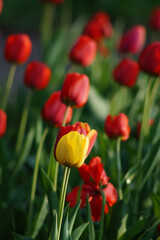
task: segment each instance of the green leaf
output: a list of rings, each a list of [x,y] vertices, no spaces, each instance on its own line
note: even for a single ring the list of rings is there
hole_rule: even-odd
[[[153,202],[154,211],[156,218],[160,218],[160,196],[159,196],[155,194],[151,194],[152,204]]]
[[[62,224],[62,231],[60,237],[61,240],[70,240],[71,238],[69,232],[69,224],[68,219],[68,215],[67,213],[66,219],[64,224]]]
[[[44,222],[48,212],[48,205],[47,207],[48,203],[47,196],[45,195],[40,211],[39,211],[37,216],[36,217],[35,221],[33,225],[32,234],[31,232],[31,237],[35,238],[39,232],[39,231],[41,228]]]
[[[134,236],[135,238],[136,236],[136,235],[140,233],[146,229],[146,226],[150,218],[151,217],[145,217],[144,219],[136,221],[135,223],[131,225],[128,229],[119,239],[120,240],[132,240]]]
[[[99,240],[103,240],[103,236],[104,224],[104,218],[105,210],[106,198],[104,192],[105,191],[101,191],[102,199],[102,203],[101,214],[100,227]]]
[[[51,181],[43,169],[41,169],[42,180],[44,189],[47,195],[50,209],[52,215],[53,217],[53,211],[57,209],[58,209],[58,200],[57,193],[54,191],[53,186]]]
[[[89,224],[89,229],[88,227],[89,233],[89,240],[95,240],[95,233],[94,224],[92,218],[91,210],[89,201],[88,200],[88,196],[87,199],[87,209]]]
[[[12,239],[15,240],[33,240],[33,238],[28,237],[20,235],[16,233],[13,233],[14,238]]]
[[[71,210],[69,216],[70,214],[69,219],[69,232],[71,235],[73,227],[77,214],[80,207],[81,201],[79,201]]]
[[[72,234],[72,240],[78,240],[87,226],[88,226],[89,222],[87,223],[85,223],[75,229]]]
[[[58,224],[57,217],[57,213],[58,212],[54,211],[53,222],[51,233],[51,235],[49,239],[52,240],[57,240],[58,234]]]
[[[110,222],[108,229],[108,239],[117,239],[118,231],[121,227],[122,228],[124,221],[123,223],[123,218],[124,218],[127,212],[127,208],[125,200],[124,199],[120,201],[113,207],[112,207],[111,211],[111,215]]]
[[[154,237],[154,235],[157,229],[158,225],[160,222],[160,218],[155,222],[154,223],[150,228],[146,229],[145,229],[144,233],[137,239],[140,240],[153,239],[152,237]]]

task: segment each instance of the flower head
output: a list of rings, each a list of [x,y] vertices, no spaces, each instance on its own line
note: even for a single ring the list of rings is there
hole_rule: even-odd
[[[125,141],[129,138],[130,133],[131,129],[128,124],[128,120],[127,116],[123,113],[118,114],[118,115],[113,117],[110,115],[107,116],[105,122],[105,131],[109,138],[116,138],[121,137],[122,140]]]
[[[160,42],[156,41],[146,46],[141,53],[139,57],[139,65],[141,70],[147,73],[155,75],[160,75]]]
[[[124,34],[121,39],[119,45],[119,51],[125,53],[129,53],[136,54],[140,52],[143,47],[145,43],[146,37],[146,30],[143,25],[138,25],[133,27]]]
[[[5,112],[1,109],[0,110],[0,138],[5,134],[7,126],[7,116]]]
[[[113,72],[113,76],[115,81],[122,85],[124,85],[128,87],[133,87],[135,85],[139,72],[139,67],[138,63],[131,59],[127,58],[123,60],[115,67],[115,68]]]
[[[69,56],[71,60],[72,61],[79,64],[83,66],[88,66],[92,64],[96,56],[97,49],[97,45],[95,41],[86,35],[81,35],[83,36],[80,36],[75,44],[72,48],[70,52]]]
[[[63,84],[61,92],[61,101],[67,105],[77,108],[79,108],[81,107],[87,102],[89,93],[89,79],[86,75],[82,74],[74,73],[68,73],[66,77]]]
[[[58,133],[55,145],[54,151],[55,159],[61,164],[65,166],[72,167],[80,167],[84,162],[90,151],[93,146],[97,136],[97,131],[95,130],[90,130],[89,124],[85,123],[81,123],[79,122],[75,124],[70,126],[71,125],[64,126],[66,127],[61,127]]]
[[[40,90],[46,88],[50,80],[51,76],[51,71],[49,67],[45,64],[37,61],[32,61],[34,62],[30,62],[27,66],[24,77],[24,81],[26,85],[37,90]]]
[[[62,126],[63,118],[64,120],[64,115],[66,111],[67,106],[66,105],[62,103],[60,97],[61,93],[62,92],[58,91],[52,94],[46,102],[42,110],[42,115],[43,119],[47,121],[57,127],[61,127]],[[66,123],[69,123],[71,121],[72,115],[72,109],[70,106],[67,114]]]
[[[151,28],[155,30],[160,31],[160,7],[155,7],[152,12],[149,20],[149,24]]]
[[[112,33],[113,33],[113,29],[111,24],[110,19],[108,14],[104,12],[98,12],[94,14],[86,25],[84,29],[84,34],[88,35],[89,36],[97,42],[99,42],[103,40],[104,38],[108,38],[111,37]]]
[[[31,53],[32,47],[32,43],[28,35],[26,34],[14,34],[9,36],[6,41],[5,46],[4,52],[6,60],[13,63],[22,64],[27,61]]]
[[[102,199],[101,191],[103,191],[106,197],[105,214],[107,214],[109,210],[109,207],[113,206],[116,202],[118,197],[117,192],[114,186],[109,182],[109,178],[106,174],[103,167],[100,157],[96,157],[92,158],[88,165],[84,163],[78,170],[84,182],[81,189],[80,198],[82,200],[81,204],[81,208],[82,208],[86,205],[87,195],[89,200],[91,208],[92,216],[93,221],[99,221],[101,217]],[[76,204],[77,200],[78,193],[80,190],[80,186],[76,186],[67,196],[67,202],[71,203],[70,204],[70,207],[72,207]]]

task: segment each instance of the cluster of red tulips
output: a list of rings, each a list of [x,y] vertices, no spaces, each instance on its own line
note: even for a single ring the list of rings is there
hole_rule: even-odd
[[[153,139],[153,146],[145,154],[144,145],[150,135],[149,126],[158,126],[151,117],[151,112],[154,107],[160,81],[160,41],[154,41],[149,44],[146,40],[146,28],[141,25],[133,26],[120,37],[113,49],[121,59],[111,70],[113,79],[118,85],[117,90],[124,86],[128,92],[135,87],[140,74],[148,75],[142,118],[136,125],[137,143],[134,156],[133,167],[126,164],[125,168],[129,167],[124,173],[121,149],[121,143],[129,139],[132,132],[127,113],[109,111],[103,122],[103,132],[90,128],[89,124],[78,121],[68,125],[72,120],[73,111],[86,105],[89,97],[89,92],[92,80],[86,70],[94,67],[97,54],[104,61],[112,55],[112,50],[107,47],[107,41],[114,36],[114,31],[109,15],[103,11],[94,13],[84,27],[82,32],[68,53],[68,57],[73,65],[82,67],[84,74],[70,71],[65,76],[61,89],[53,92],[44,104],[41,113],[42,119],[48,123],[39,140],[35,156],[35,163],[33,170],[32,182],[30,195],[30,201],[26,208],[27,213],[26,228],[23,232],[17,232],[14,239],[52,239],[56,240],[71,239],[114,239],[150,239],[158,235],[157,227],[160,221],[160,190],[155,186],[151,196],[153,204],[148,212],[141,208],[141,201],[144,189],[149,181],[150,176],[160,167],[158,156],[160,138]],[[36,60],[27,64],[24,74],[24,84],[29,88],[19,124],[19,129],[13,142],[15,146],[13,170],[13,181],[17,181],[19,172],[19,163],[23,156],[25,147],[24,143],[26,136],[28,118],[34,91],[46,89],[51,81],[52,69],[43,62]],[[11,121],[7,122],[8,104],[11,100],[10,95],[16,69],[20,64],[24,64],[29,58],[33,47],[30,38],[27,34],[11,34],[6,40],[4,50],[5,59],[11,64],[9,75],[0,98],[0,137],[8,142],[6,131],[13,127]],[[45,195],[40,211],[36,209],[36,190],[38,186],[38,175],[40,163],[45,147],[45,140],[48,133],[54,127],[60,128],[54,139],[47,171],[41,170],[43,186]],[[98,138],[102,139],[102,146],[107,142],[115,155],[116,160],[114,172],[111,176],[115,176],[114,180],[110,179],[105,172],[107,167],[100,148],[99,153],[92,157],[88,164],[84,162],[90,153],[95,143]],[[152,30],[160,31],[160,7],[156,7],[153,11],[149,20],[149,24]],[[87,205],[88,219],[89,223],[79,222],[77,228],[73,228],[79,208],[83,208]],[[82,182],[74,183],[74,187],[67,190],[71,168],[77,168]],[[111,226],[119,213],[125,207],[125,214],[119,215],[119,222],[115,229]],[[40,0],[46,4],[61,4],[64,0]],[[43,228],[47,231],[45,237],[40,235]],[[159,180],[155,176],[155,185],[160,186]],[[134,148],[128,144],[123,143],[124,148]],[[69,203],[71,210],[65,206],[65,201]],[[0,14],[4,3],[0,1]],[[90,116],[91,121],[94,125],[94,116]],[[63,171],[63,182],[59,179]],[[12,169],[11,164],[4,171]],[[137,122],[136,115],[132,121]],[[102,136],[104,131],[107,136]],[[58,190],[59,180],[61,185]],[[154,84],[152,78],[156,78]],[[117,149],[113,143],[116,142]],[[35,213],[38,217],[34,219]],[[107,138],[117,140],[112,141]],[[142,169],[146,171],[144,175]],[[49,208],[49,212],[44,210]]]

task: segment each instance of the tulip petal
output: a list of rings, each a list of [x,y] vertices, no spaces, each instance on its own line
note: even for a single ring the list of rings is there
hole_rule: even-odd
[[[87,152],[87,156],[88,156],[96,140],[97,136],[97,131],[93,129],[87,134],[87,136],[89,139],[89,147]]]
[[[114,186],[110,183],[108,183],[107,187],[102,190],[104,191],[106,198],[106,200],[110,207],[115,204],[118,198],[118,195],[116,190]]]

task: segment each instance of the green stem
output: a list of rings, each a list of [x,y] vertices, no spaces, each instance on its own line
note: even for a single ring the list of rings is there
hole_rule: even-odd
[[[49,129],[47,128],[45,128],[45,129],[42,136],[38,149],[36,157],[35,165],[34,170],[32,182],[31,193],[30,197],[29,214],[27,229],[27,234],[30,234],[31,230],[31,224],[33,213],[33,207],[35,196],[35,194],[37,182],[38,173],[40,161],[43,145]]]
[[[27,95],[26,102],[25,100],[25,105],[23,111],[21,119],[19,131],[16,145],[16,155],[18,155],[21,151],[22,146],[24,138],[25,131],[28,118],[29,111],[32,98],[33,94],[32,90],[30,90]]]
[[[121,200],[123,199],[122,186],[121,181],[121,177],[122,169],[121,164],[120,149],[121,138],[118,138],[117,141],[117,168],[118,182],[118,187],[119,199]]]
[[[1,108],[5,111],[6,109],[9,97],[12,85],[15,74],[16,69],[17,65],[18,64],[12,64],[10,68],[9,75],[8,73],[8,78],[6,83],[3,97],[1,105]]]
[[[64,177],[63,180],[61,192],[60,199],[59,207],[58,212],[58,235],[57,240],[61,239],[60,238],[61,228],[63,216],[64,208],[66,194],[68,183],[70,172],[71,169],[67,167],[65,167]]]
[[[138,149],[138,154],[137,159],[138,157],[138,162],[140,162],[142,157],[142,151],[144,139],[144,136],[146,132],[146,130],[148,123],[148,119],[149,115],[148,108],[150,95],[151,83],[151,79],[149,79],[149,80],[146,91],[145,100],[143,112],[142,121],[141,129],[140,133],[140,137]]]
[[[44,12],[41,26],[41,33],[42,43],[45,49],[47,45],[51,39],[52,34],[53,30],[53,22],[55,10],[55,6],[54,8],[53,4],[45,4]]]
[[[69,109],[69,106],[67,106],[64,116],[62,124],[62,126],[65,126],[66,124],[67,117]]]

